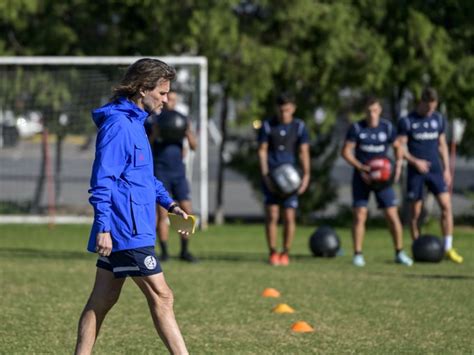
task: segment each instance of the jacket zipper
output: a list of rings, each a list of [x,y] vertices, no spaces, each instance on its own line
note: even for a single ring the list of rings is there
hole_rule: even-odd
[[[138,234],[136,232],[136,222],[134,217],[133,208],[133,204],[131,196],[130,199],[130,209],[131,213],[132,225],[133,231],[132,229],[132,234],[134,235]]]

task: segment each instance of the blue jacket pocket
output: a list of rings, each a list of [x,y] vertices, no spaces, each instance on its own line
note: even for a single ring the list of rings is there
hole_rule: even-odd
[[[144,234],[153,235],[155,234],[156,214],[156,203],[153,195],[146,191],[141,191],[140,189],[136,189],[131,192],[131,204],[134,234]]]
[[[149,164],[150,160],[149,153],[147,147],[141,147],[136,144],[135,143],[134,152],[134,166],[137,167],[143,166]]]

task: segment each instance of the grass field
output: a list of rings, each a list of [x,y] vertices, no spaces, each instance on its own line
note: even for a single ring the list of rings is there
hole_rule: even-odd
[[[284,268],[265,265],[266,252],[262,225],[229,225],[210,229],[193,237],[192,249],[202,259],[198,265],[188,265],[173,259],[163,265],[166,277],[175,294],[175,311],[190,352],[197,354],[298,354],[310,353],[331,354],[351,353],[377,354],[472,354],[474,350],[474,228],[456,228],[455,245],[466,259],[463,265],[455,265],[447,261],[437,264],[416,264],[410,268],[394,265],[390,237],[385,229],[373,227],[368,232],[365,245],[366,268],[357,269],[351,265],[350,234],[347,228],[338,229],[346,255],[330,259],[312,258],[307,246],[308,236],[313,228],[302,227],[298,229],[291,266]],[[24,225],[2,225],[0,231],[0,354],[72,354],[75,342],[77,321],[91,289],[95,268],[95,257],[84,250],[89,230],[89,226],[58,226],[51,230],[46,226]],[[105,321],[94,354],[138,354],[167,353],[154,331],[144,298],[132,281],[125,284],[121,298]],[[314,333],[291,333],[291,323],[302,319],[316,328]],[[275,314],[270,311],[278,303],[286,303],[297,310],[295,314]],[[275,287],[283,295],[278,299],[261,298],[261,293],[265,287]],[[178,251],[177,238],[173,238],[170,248],[175,255]],[[438,232],[438,227],[433,225],[432,232]]]

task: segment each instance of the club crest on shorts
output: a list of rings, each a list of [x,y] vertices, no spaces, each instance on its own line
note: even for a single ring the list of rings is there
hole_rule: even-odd
[[[144,260],[144,265],[145,265],[147,269],[152,270],[156,268],[157,262],[154,256],[147,256]]]

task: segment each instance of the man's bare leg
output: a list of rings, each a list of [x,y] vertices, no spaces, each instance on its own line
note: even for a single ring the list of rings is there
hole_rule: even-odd
[[[279,205],[266,205],[266,216],[265,227],[267,243],[270,251],[276,251],[277,231],[279,216]]]
[[[420,235],[419,224],[420,217],[422,212],[423,202],[422,200],[418,200],[411,203],[411,208],[410,226],[411,236],[413,241],[417,239]]]
[[[105,317],[108,312],[118,300],[125,278],[117,279],[114,277],[113,273],[105,269],[97,268],[96,277],[92,292],[79,320],[78,333],[75,354],[87,355],[91,353],[99,332],[102,323]]]
[[[165,281],[163,273],[160,273],[145,277],[133,277],[134,282],[137,284],[147,298],[150,311],[155,327],[159,335],[171,354],[188,354],[185,343],[176,321],[173,309],[174,298],[171,290]]]
[[[394,207],[389,207],[384,210],[385,217],[388,223],[390,232],[392,236],[394,246],[396,250],[403,250],[403,231],[400,219],[398,213],[397,207],[393,206]]]

